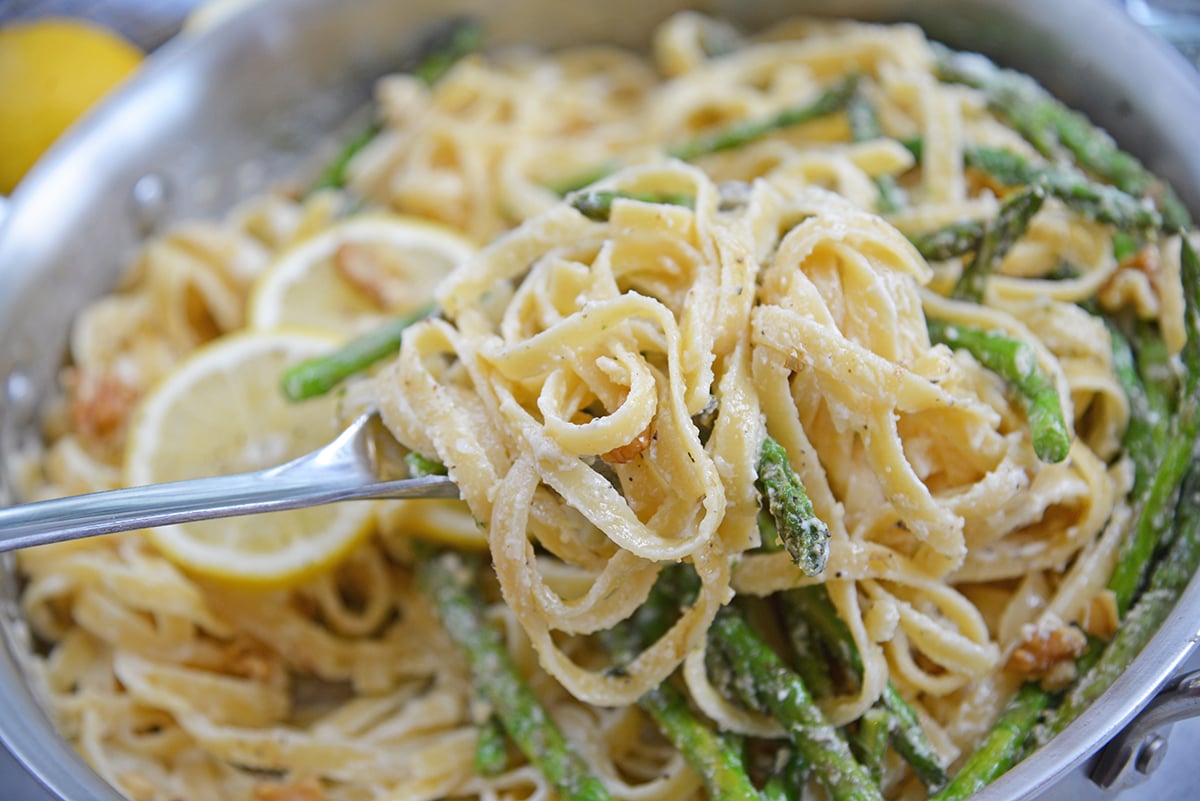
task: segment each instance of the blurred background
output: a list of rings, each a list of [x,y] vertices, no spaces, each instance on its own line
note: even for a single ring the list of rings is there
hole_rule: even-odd
[[[201,4],[201,0],[3,0],[0,4],[0,25],[20,20],[29,20],[50,16],[70,16],[86,19],[121,33],[144,50],[153,50],[178,32],[185,18]]]
[[[145,56],[182,31],[200,30],[255,0],[0,0],[0,219],[3,196],[11,192],[29,166],[75,118],[133,71]],[[1121,3],[1134,20],[1167,40],[1195,65],[1200,65],[1200,0],[1112,0]],[[1194,770],[1187,753],[1200,735],[1200,719],[1176,726],[1171,754],[1148,782],[1119,796],[1121,801],[1192,801],[1200,796],[1195,786]],[[0,746],[0,798],[4,801],[52,801],[52,797]],[[1200,669],[1199,654],[1189,664],[1190,669]]]

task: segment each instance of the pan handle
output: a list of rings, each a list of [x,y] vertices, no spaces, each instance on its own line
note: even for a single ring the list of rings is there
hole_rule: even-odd
[[[1089,774],[1092,781],[1103,789],[1122,790],[1144,781],[1161,763],[1166,754],[1168,730],[1173,723],[1200,716],[1200,669],[1183,675],[1158,694],[1128,726],[1101,750]]]

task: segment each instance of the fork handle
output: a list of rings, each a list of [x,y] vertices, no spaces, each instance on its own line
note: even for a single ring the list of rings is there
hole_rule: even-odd
[[[391,481],[363,482],[360,475],[331,476],[327,469],[319,472],[303,469],[308,466],[303,459],[282,466],[254,472],[134,487],[29,503],[0,509],[0,552],[37,545],[156,526],[307,507],[345,500],[376,498],[457,497],[457,490],[451,481],[441,475]]]

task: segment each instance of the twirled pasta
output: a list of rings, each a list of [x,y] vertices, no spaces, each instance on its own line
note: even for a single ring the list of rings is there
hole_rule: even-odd
[[[438,288],[440,314],[409,329],[397,359],[351,392],[354,403],[373,402],[403,445],[444,462],[467,503],[397,502],[381,510],[378,534],[331,573],[289,590],[242,592],[184,574],[135,533],[22,553],[24,610],[48,649],[37,670],[63,731],[104,777],[133,799],[548,799],[550,785],[523,762],[497,777],[477,776],[470,761],[477,725],[486,716],[457,653],[411,580],[411,538],[435,529],[462,546],[489,549],[497,583],[492,612],[521,671],[614,796],[625,801],[694,798],[702,785],[632,704],[678,670],[695,704],[722,729],[768,739],[780,736],[778,724],[725,698],[705,671],[705,635],[719,608],[732,600],[820,582],[862,655],[862,677],[853,691],[820,700],[834,725],[857,721],[891,682],[913,705],[945,764],[969,749],[1019,682],[1003,665],[1033,621],[1080,622],[1111,568],[1130,481],[1119,443],[1131,410],[1114,375],[1105,331],[1073,304],[1088,299],[1159,318],[1169,348],[1182,348],[1178,240],[1149,243],[1157,273],[1116,262],[1106,228],[1051,200],[1002,263],[981,304],[948,298],[962,262],[927,263],[905,236],[950,222],[993,218],[999,198],[963,168],[966,143],[1031,150],[993,116],[975,90],[937,82],[928,43],[915,27],[800,20],[746,41],[710,18],[686,12],[665,22],[655,37],[654,63],[608,48],[503,52],[463,60],[432,88],[409,76],[390,76],[377,87],[384,130],[351,164],[351,189],[376,204],[440,220],[487,244]],[[294,201],[272,196],[238,209],[220,225],[186,226],[146,245],[121,291],[90,306],[74,327],[68,401],[48,422],[48,447],[27,488],[38,497],[116,485],[125,422],[138,398],[183,353],[242,324],[248,284],[276,252],[331,223],[346,207],[339,194]],[[1000,332],[1029,346],[1060,395],[1073,440],[1066,460],[1050,465],[1036,458],[1022,404],[974,357],[931,342],[926,316]],[[891,138],[851,143],[844,115],[834,114],[686,164],[669,157],[670,145],[728,122],[770,116],[846,73],[858,73]],[[786,553],[762,547],[756,482],[759,447],[767,435],[782,444],[832,537],[825,571],[806,577]],[[617,672],[590,636],[632,616],[665,565],[688,561],[702,581],[698,598],[666,634]],[[592,189],[620,192],[605,220],[590,219],[550,188],[556,182],[618,162]],[[897,179],[909,202],[886,217],[876,213],[879,177]],[[920,792],[901,764],[890,764],[882,785],[892,798]],[[1076,272],[1061,281],[1049,275],[1065,259]],[[897,139],[923,137],[920,157]],[[686,196],[687,206],[653,201],[654,196]],[[735,48],[712,57],[717,39]]]

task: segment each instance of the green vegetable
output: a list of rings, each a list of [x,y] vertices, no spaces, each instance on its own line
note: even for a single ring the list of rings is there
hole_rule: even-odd
[[[1039,184],[1035,184],[1011,195],[1002,203],[996,218],[987,222],[972,261],[968,264],[952,292],[953,298],[981,303],[984,297],[987,281],[1011,248],[1024,234],[1030,221],[1044,203],[1047,191]]]
[[[891,735],[892,719],[886,710],[875,705],[864,713],[858,721],[856,730],[850,738],[851,750],[874,782],[879,785],[883,774],[884,760]]]
[[[1133,452],[1147,475],[1144,498],[1133,535],[1124,545],[1110,584],[1117,594],[1120,608],[1124,610],[1137,592],[1156,549],[1171,529],[1171,513],[1181,480],[1194,459],[1195,445],[1200,429],[1200,261],[1186,237],[1182,239],[1181,270],[1186,305],[1184,318],[1187,340],[1180,356],[1185,370],[1176,413],[1169,420],[1168,433],[1156,435],[1152,426],[1163,424],[1163,399],[1151,394],[1141,400],[1146,417],[1135,424],[1135,431],[1151,428],[1145,435],[1150,443],[1163,441],[1158,462],[1154,465],[1152,444],[1144,445],[1152,451],[1144,454],[1140,444]],[[1149,362],[1144,369],[1152,374],[1165,370],[1165,354],[1151,338],[1141,355]],[[1144,382],[1148,389],[1158,383],[1151,378]]]
[[[478,50],[482,39],[482,28],[476,21],[463,19],[454,21],[444,30],[439,30],[432,39],[422,46],[415,65],[410,72],[432,87],[461,57]],[[346,185],[348,165],[356,155],[382,131],[383,125],[377,120],[372,120],[365,128],[351,136],[342,149],[309,189],[309,193],[324,189],[341,188]]]
[[[1043,185],[1048,192],[1085,217],[1128,231],[1150,231],[1162,227],[1162,217],[1152,206],[1116,187],[1091,181],[1076,171],[1058,166],[1036,165],[1022,156],[1007,150],[982,147],[966,148],[964,155],[967,165],[980,170],[1006,186]]]
[[[972,220],[966,220],[949,224],[930,232],[908,236],[910,240],[926,261],[941,261],[962,256],[977,249],[983,236],[985,227],[983,223]]]
[[[363,129],[352,136],[345,144],[343,148],[309,189],[310,193],[326,189],[337,189],[345,186],[348,178],[348,167],[353,158],[363,149],[382,131],[383,127],[379,121],[372,121]]]
[[[742,147],[777,131],[827,116],[844,109],[857,88],[859,77],[851,74],[825,90],[812,103],[786,109],[768,118],[759,120],[741,120],[714,132],[701,135],[691,140],[673,146],[668,149],[669,156],[686,161],[691,161],[706,155]]]
[[[288,399],[298,401],[325,394],[346,379],[367,369],[377,362],[396,353],[400,347],[403,334],[411,325],[431,315],[436,309],[431,305],[404,316],[399,317],[377,329],[352,340],[332,353],[303,361],[286,370],[282,377],[282,390]]]
[[[456,63],[466,56],[479,50],[482,44],[483,28],[476,20],[465,18],[452,21],[444,30],[437,32],[433,38],[423,46],[418,62],[411,72],[427,85],[431,86],[438,82]]]
[[[571,205],[591,220],[608,221],[613,201],[619,198],[631,199],[647,203],[692,207],[695,198],[679,193],[648,193],[642,192],[634,193],[610,190],[591,190],[577,193],[570,198]]]
[[[405,462],[412,477],[422,477],[436,475],[448,475],[448,470],[446,465],[437,460],[415,452],[407,452],[404,458]]]
[[[750,779],[740,752],[692,711],[683,692],[668,681],[651,690],[638,701],[640,707],[648,713],[662,732],[680,752],[705,785],[710,798],[732,801],[760,801],[758,793]],[[627,663],[648,645],[660,638],[680,615],[682,607],[694,598],[697,585],[696,575],[688,565],[665,567],[648,598],[632,617],[600,636],[602,642],[618,664]]]
[[[815,670],[825,675],[828,683],[829,665],[820,663],[818,644],[830,657],[830,662],[850,674],[855,681],[861,681],[863,668],[861,658],[849,629],[838,615],[823,585],[814,585],[788,590],[780,595],[782,615],[793,643],[798,632],[811,644],[806,646],[797,645],[797,652],[803,647],[809,653],[797,665],[797,671],[804,677],[807,671]],[[947,775],[914,710],[889,680],[875,709],[887,713],[889,738],[894,749],[907,761],[924,784],[931,789],[937,789],[946,783]],[[817,664],[805,667],[810,661]]]
[[[827,525],[817,517],[802,482],[793,469],[785,449],[768,435],[761,446],[758,470],[758,486],[765,497],[766,507],[774,521],[779,538],[797,566],[807,575],[816,575],[823,571],[828,558],[830,535]]]
[[[875,108],[860,88],[847,101],[846,110],[853,141],[858,142],[871,141],[885,137]],[[886,215],[898,211],[905,205],[905,197],[892,174],[877,175],[873,180],[879,193],[877,204],[878,213]]]
[[[563,801],[610,801],[611,796],[583,759],[575,752],[527,684],[514,664],[500,633],[485,620],[483,603],[476,588],[481,561],[449,550],[426,556],[418,561],[418,581],[423,591],[432,599],[443,624],[450,636],[465,654],[478,690],[489,703],[513,742],[543,774]]]
[[[1007,381],[1023,398],[1033,446],[1038,458],[1047,462],[1063,461],[1069,451],[1071,437],[1063,414],[1061,400],[1053,383],[1038,366],[1036,354],[1031,347],[997,332],[930,319],[927,323],[931,338],[952,348],[966,350],[981,364]]]
[[[760,707],[776,717],[784,727],[793,745],[811,769],[832,801],[877,801],[883,798],[879,788],[855,758],[839,732],[825,719],[798,675],[789,668],[736,611],[727,607],[719,612],[709,633],[709,645],[721,650],[737,674],[747,681]]]
[[[763,788],[763,795],[767,801],[795,801],[804,797],[805,789],[811,769],[797,750],[789,746],[784,746],[778,753],[776,762],[777,768],[772,771]]]
[[[1029,683],[1022,686],[1005,707],[997,721],[981,743],[946,787],[932,797],[930,801],[960,801],[973,795],[1012,767],[1021,757],[1026,740],[1048,704],[1050,697],[1038,684]]]
[[[478,726],[478,737],[476,743],[474,763],[476,772],[482,776],[496,776],[507,770],[509,762],[508,756],[507,739],[503,725],[497,716],[491,715]]]
[[[1114,370],[1130,403],[1130,415],[1123,441],[1124,451],[1134,464],[1134,480],[1129,497],[1135,513],[1131,529],[1123,540],[1108,586],[1115,594],[1118,608],[1122,614],[1128,609],[1143,582],[1156,546],[1170,523],[1154,510],[1165,501],[1172,482],[1171,474],[1159,480],[1161,460],[1166,452],[1172,417],[1171,401],[1163,380],[1153,377],[1170,372],[1167,349],[1156,329],[1144,324],[1139,330],[1138,351],[1135,356],[1127,339],[1115,326],[1110,326]]]
[[[859,80],[858,75],[850,75],[824,91],[812,103],[787,109],[765,119],[737,121],[714,132],[706,133],[668,148],[668,156],[686,161],[691,161],[706,155],[739,148],[775,132],[833,114],[844,109],[855,91]],[[605,177],[620,168],[620,164],[611,162],[546,184],[547,188],[562,196],[580,190]]]
[[[1128,194],[1151,200],[1161,213],[1164,227],[1172,232],[1190,227],[1190,215],[1171,187],[1149,171],[1133,156],[1119,149],[1109,136],[1089,122],[1085,116],[1066,107],[1029,77],[1011,70],[1002,69],[978,54],[956,52],[939,46],[936,51],[938,77],[944,81],[969,85],[983,92],[991,107],[1051,161],[1057,161],[1062,150],[1070,153],[1081,167]]]

